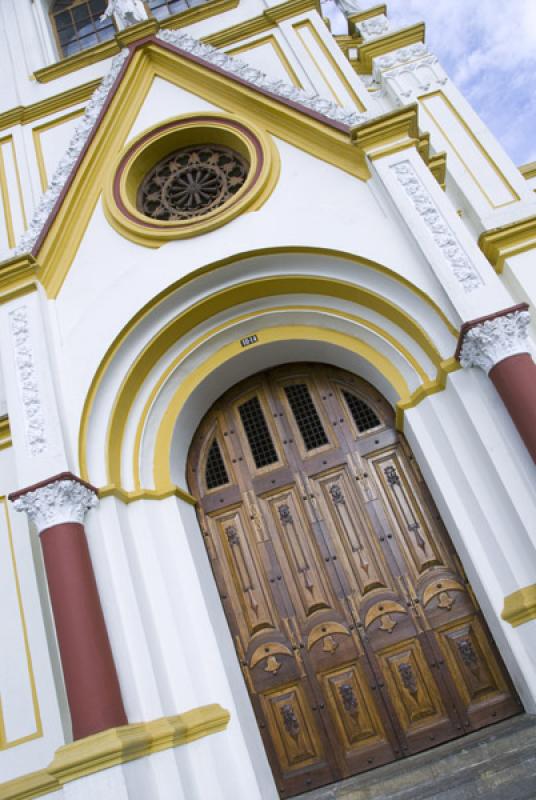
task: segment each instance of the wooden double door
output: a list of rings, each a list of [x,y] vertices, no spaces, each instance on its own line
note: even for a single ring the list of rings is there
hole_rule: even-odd
[[[195,435],[189,458],[189,484],[197,499],[203,535],[250,696],[281,796],[287,797],[412,754],[514,714],[521,709],[458,558],[404,438],[394,429],[392,408],[369,384],[341,370],[312,364],[295,364],[256,375],[232,389],[210,410]]]

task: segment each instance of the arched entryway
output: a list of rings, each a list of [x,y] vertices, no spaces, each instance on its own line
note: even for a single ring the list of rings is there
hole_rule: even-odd
[[[189,488],[198,500],[203,534],[242,669],[280,793],[289,796],[380,765],[427,748],[517,713],[521,709],[455,552],[404,438],[395,430],[392,409],[372,386],[340,369],[310,364],[294,364],[255,375],[227,392],[206,415],[193,440],[188,463]]]

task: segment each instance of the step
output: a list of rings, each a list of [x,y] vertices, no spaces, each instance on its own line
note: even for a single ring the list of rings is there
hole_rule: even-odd
[[[297,800],[475,800],[480,797],[489,800],[536,800],[536,716],[520,715],[425,752],[300,796]]]

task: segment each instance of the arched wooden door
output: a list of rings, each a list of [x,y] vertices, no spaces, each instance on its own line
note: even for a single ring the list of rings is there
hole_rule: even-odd
[[[201,525],[217,584],[267,751],[281,796],[290,796],[422,750],[517,713],[521,709],[457,557],[405,440],[394,430],[392,409],[369,384],[341,370],[312,364],[291,365],[256,375],[232,389],[210,410],[194,437],[189,459],[189,484],[198,501]]]

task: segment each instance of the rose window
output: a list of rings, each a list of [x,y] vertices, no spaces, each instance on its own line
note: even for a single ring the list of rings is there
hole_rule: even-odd
[[[242,186],[247,178],[249,166],[245,159],[232,149],[217,145],[196,145],[176,151],[157,164],[145,177],[138,194],[138,209],[147,216],[157,220],[185,220],[206,214],[218,208],[233,197]]]

